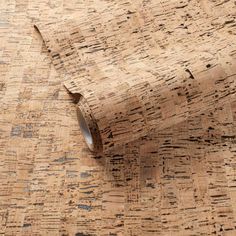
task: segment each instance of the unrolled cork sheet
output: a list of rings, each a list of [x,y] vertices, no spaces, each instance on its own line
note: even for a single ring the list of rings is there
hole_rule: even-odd
[[[71,94],[78,108],[78,112],[83,118],[92,140],[92,145],[87,141],[91,150],[97,153],[107,152],[130,142],[175,125],[186,120],[190,117],[196,116],[206,111],[213,111],[216,107],[235,100],[236,58],[236,41],[235,4],[230,5],[232,1],[227,4],[220,10],[211,8],[212,1],[184,1],[180,4],[172,0],[172,6],[155,7],[160,3],[153,1],[146,2],[140,1],[135,1],[127,7],[110,2],[102,3],[94,8],[89,8],[80,13],[49,22],[39,21],[35,26],[41,33],[55,67],[63,80],[65,87]]]

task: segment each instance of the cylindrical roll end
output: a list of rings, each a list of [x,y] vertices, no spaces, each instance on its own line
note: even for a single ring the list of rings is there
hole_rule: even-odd
[[[77,114],[78,120],[82,134],[84,138],[87,145],[91,151],[97,153],[101,153],[103,149],[100,134],[97,123],[94,118],[89,106],[86,101],[82,96],[77,104]]]
[[[94,151],[94,141],[91,133],[87,123],[85,119],[83,114],[79,108],[78,108],[77,112],[78,118],[79,123],[82,134],[88,146],[91,151]]]

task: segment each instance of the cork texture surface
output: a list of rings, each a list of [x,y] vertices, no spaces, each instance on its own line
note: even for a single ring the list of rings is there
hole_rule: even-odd
[[[235,51],[236,47],[235,38],[235,5],[229,4],[220,5],[221,11],[217,11],[217,6],[212,6],[212,14],[207,13],[198,1],[185,2],[185,4],[173,0],[163,5],[154,1],[145,2],[141,1],[99,2],[93,10],[85,9],[81,12],[60,18],[55,17],[53,21],[48,23],[44,16],[36,26],[41,33],[53,62],[67,88],[73,94],[81,94],[83,101],[77,105],[91,115],[100,133],[94,136],[101,138],[103,150],[109,150],[144,136],[174,125],[185,120],[190,116],[195,116],[206,111],[214,110],[218,105],[235,99],[236,60]],[[164,46],[162,40],[166,41]],[[209,0],[206,4],[210,4]]]
[[[194,116],[122,146],[117,150],[105,156],[95,158],[88,149],[80,132],[76,115],[76,108],[69,94],[63,86],[67,75],[76,82],[80,72],[84,79],[78,87],[89,82],[83,67],[75,67],[74,60],[80,60],[79,54],[73,60],[52,62],[42,38],[33,26],[37,21],[56,22],[66,16],[75,16],[89,28],[91,22],[100,22],[102,13],[106,16],[102,20],[114,18],[114,11],[121,22],[131,20],[135,21],[120,41],[127,45],[129,40],[137,43],[137,51],[113,52],[114,62],[119,62],[119,73],[127,61],[120,62],[121,55],[126,57],[134,63],[140,53],[144,59],[147,53],[152,59],[161,51],[175,52],[179,50],[186,57],[191,54],[185,53],[181,45],[185,45],[188,52],[189,38],[201,47],[203,65],[210,70],[220,59],[233,65],[235,57],[235,2],[219,0],[213,1],[118,1],[17,1],[13,0],[0,3],[0,74],[0,98],[1,102],[0,129],[0,234],[5,235],[152,235],[221,235],[234,236],[236,231],[236,102],[231,97],[212,109],[207,109]],[[142,34],[142,38],[131,36],[130,31],[136,23],[158,34]],[[229,91],[230,97],[234,92],[233,80],[231,76],[228,84],[219,91]],[[47,39],[50,43],[61,33],[68,32],[68,28],[59,28],[57,34],[53,34]],[[67,53],[62,44],[55,42],[53,50]],[[193,57],[187,69],[192,73],[197,67]],[[93,49],[98,52],[89,57],[102,58],[101,51],[95,45]],[[106,66],[99,76],[114,69]],[[149,21],[137,22],[148,18],[142,18],[142,14],[151,16]],[[134,75],[137,71],[135,65],[128,67]],[[144,10],[137,16],[131,13],[138,9]],[[117,36],[110,40],[114,47]],[[148,66],[152,68],[155,63],[153,59]],[[170,60],[166,66],[177,63]],[[107,34],[115,27],[109,25],[112,29],[106,30]],[[235,68],[229,66],[227,73]],[[55,26],[51,25],[43,29],[48,29]],[[98,75],[96,68],[92,73]],[[143,65],[139,65],[140,71]],[[65,33],[64,39],[68,38]]]

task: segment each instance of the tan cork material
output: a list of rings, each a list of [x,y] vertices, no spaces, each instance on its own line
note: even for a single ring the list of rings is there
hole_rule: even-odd
[[[230,78],[225,77],[225,73],[229,75],[236,71],[230,63],[235,59],[235,0],[218,0],[190,1],[164,0],[122,1],[92,0],[88,1],[76,0],[11,0],[0,2],[0,203],[0,235],[15,235],[30,236],[34,235],[119,236],[170,236],[217,235],[232,236],[236,233],[236,101],[229,93],[234,86],[229,86]],[[195,96],[191,97],[195,104],[194,113],[183,120],[166,128],[151,132],[146,136],[122,145],[103,156],[95,156],[88,148],[81,133],[77,120],[76,105],[82,94],[88,96],[90,91],[81,91],[86,87],[91,86],[92,92],[97,91],[96,84],[92,87],[91,83],[105,81],[134,78],[134,82],[157,77],[171,88],[175,80],[171,76],[172,69],[177,81],[188,77],[186,82],[191,81],[192,75],[199,83],[200,75],[207,74],[209,97],[197,104]],[[220,80],[219,100],[212,99],[211,91],[212,81],[219,79],[219,74],[227,80],[225,84]],[[148,91],[143,84],[142,100],[148,107]],[[86,38],[86,43],[80,43],[79,34]],[[34,23],[39,27],[43,37],[34,29]],[[164,114],[168,115],[174,111],[165,108]],[[52,61],[48,54],[49,48],[54,56]],[[67,81],[71,94],[63,86]],[[208,102],[212,102],[211,110],[206,110]],[[177,100],[172,98],[168,107],[173,107],[172,102]],[[106,51],[96,46],[105,45]],[[196,95],[200,89],[195,83]],[[209,71],[215,72],[209,78]],[[47,49],[42,40],[47,41]],[[84,110],[88,108],[85,101]]]
[[[224,103],[235,99],[236,58],[235,53],[236,47],[234,14],[213,11],[209,16],[199,5],[198,1],[184,1],[186,5],[182,2],[184,11],[192,16],[185,20],[178,17],[178,11],[177,2],[170,5],[168,10],[170,15],[167,20],[158,15],[162,12],[157,3],[150,1],[148,5],[144,7],[142,2],[136,1],[129,8],[119,7],[113,3],[104,3],[100,13],[99,10],[78,16],[71,16],[71,19],[58,20],[54,22],[35,25],[41,32],[56,68],[61,73],[63,78],[68,78],[65,82],[65,86],[71,93],[81,94],[89,109],[82,110],[91,112],[83,115],[91,118],[91,137],[92,142],[101,144],[92,146],[87,142],[91,150],[95,152],[106,152],[115,147],[119,147],[129,142],[174,125],[186,120],[191,116],[196,116]],[[162,30],[163,26],[166,40],[173,40],[169,47],[165,47],[160,35],[164,36]],[[184,14],[180,10],[179,14]]]

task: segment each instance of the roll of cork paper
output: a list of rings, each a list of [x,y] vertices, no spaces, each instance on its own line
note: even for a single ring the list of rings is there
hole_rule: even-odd
[[[159,10],[152,11],[153,1],[147,6],[137,2],[130,4],[128,10],[124,5],[118,5],[102,2],[97,9],[85,9],[77,15],[67,17],[50,22],[37,22],[36,27],[42,35],[55,67],[64,80],[64,85],[74,98],[77,108],[78,118],[82,133],[89,148],[96,153],[102,153],[139,138],[169,127],[208,110],[213,112],[216,107],[223,103],[235,100],[236,59],[235,12],[228,11],[216,12],[207,10],[211,3],[207,1],[205,7],[198,6],[198,1],[193,1],[179,8],[179,3],[174,2],[169,13],[165,11],[167,18],[160,15],[164,8],[160,6]],[[181,1],[182,5],[187,1]]]

